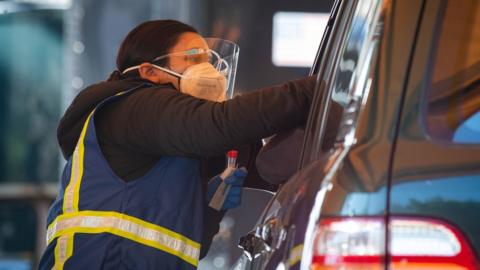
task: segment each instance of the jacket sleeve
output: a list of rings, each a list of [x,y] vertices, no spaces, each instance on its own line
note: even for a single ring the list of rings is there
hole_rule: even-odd
[[[259,152],[256,158],[256,167],[261,178],[269,183],[277,185],[282,184],[288,180],[297,170],[299,164],[302,144],[303,142],[305,131],[303,128],[298,128],[289,131],[281,132],[272,137],[264,147]]]
[[[166,89],[152,88],[139,91],[113,105],[106,112],[109,119],[106,123],[113,141],[121,145],[146,154],[195,157],[202,156],[211,156],[222,154],[236,145],[247,144],[271,135],[277,132],[295,127],[303,123],[307,116],[312,98],[315,81],[315,77],[308,77],[301,80],[291,81],[284,84],[251,92],[221,103],[212,102],[192,97],[170,88]]]

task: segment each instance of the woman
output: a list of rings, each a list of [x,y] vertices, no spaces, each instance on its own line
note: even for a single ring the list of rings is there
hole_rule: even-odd
[[[207,184],[200,178],[199,159],[222,154],[231,149],[297,126],[304,122],[310,106],[314,83],[313,78],[292,82],[243,95],[223,102],[194,97],[195,88],[187,88],[183,76],[187,73],[206,72],[203,60],[163,56],[179,52],[208,49],[204,40],[193,27],[171,20],[158,20],[143,23],[131,31],[123,41],[117,57],[117,71],[113,72],[108,81],[89,86],[78,94],[64,115],[58,128],[58,140],[64,156],[68,161],[63,174],[59,195],[49,211],[47,237],[48,245],[40,264],[41,269],[194,269],[206,250],[202,245],[211,241],[212,234],[205,235],[204,218],[213,216],[207,205]],[[230,181],[238,184],[246,176],[238,170]]]

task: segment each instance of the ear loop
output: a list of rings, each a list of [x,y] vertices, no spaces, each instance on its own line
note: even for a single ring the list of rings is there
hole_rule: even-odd
[[[180,74],[171,70],[170,64],[169,63],[166,69],[161,67],[154,64],[152,64],[155,68],[159,69],[177,78],[177,84],[179,89],[177,90],[180,90],[180,82],[183,75]],[[172,72],[167,72],[170,71]]]
[[[178,86],[180,89],[180,82],[183,75],[182,75],[178,73],[165,68],[159,66],[154,64],[151,64],[152,66],[165,72],[175,77],[177,77],[178,82]],[[140,65],[136,65],[138,66],[133,66],[124,70],[121,74],[123,75],[124,74],[132,70],[139,69],[140,67]]]
[[[152,64],[152,66],[169,74],[175,77],[177,77],[178,83],[178,90],[180,90],[180,84],[181,78],[185,77],[183,75],[169,69],[164,68],[154,64]]]

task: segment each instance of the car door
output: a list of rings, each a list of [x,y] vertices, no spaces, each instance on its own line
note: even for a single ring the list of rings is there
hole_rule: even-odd
[[[281,237],[279,234],[285,235],[286,232],[282,229],[278,230],[280,224],[275,224],[275,220],[266,221],[264,216],[272,216],[280,207],[278,199],[272,198],[266,208],[259,221],[252,231],[246,235],[240,238],[239,247],[243,249],[244,253],[231,269],[263,269],[268,261],[270,257],[268,252],[270,251],[273,244],[269,241],[279,241],[275,238]],[[320,74],[322,70],[326,68],[326,65],[321,65],[322,61],[326,59],[326,55],[336,48],[331,45],[332,41],[333,32],[341,27],[336,19],[345,7],[345,1],[337,0],[332,8],[331,14],[325,30],[316,56],[311,70],[309,75]],[[314,140],[314,134],[309,130],[312,130],[311,126],[316,124],[310,116],[309,118],[306,130],[306,137],[308,142]],[[319,102],[313,102],[310,111],[310,115],[315,114],[320,110]],[[314,100],[321,99],[320,91],[318,91],[319,86],[317,83]],[[260,237],[261,230],[266,234],[275,234],[274,237],[265,235],[266,242]],[[302,156],[305,156],[305,151],[302,151]],[[271,231],[271,226],[276,228]],[[310,145],[304,142],[304,150],[305,144]]]
[[[380,32],[383,28],[383,16],[389,1],[340,1],[338,5],[337,16],[338,20],[334,20],[332,34],[328,39],[324,54],[319,64],[318,86],[307,127],[301,166],[297,174],[285,184],[270,203],[254,231],[242,238],[240,245],[244,248],[246,254],[242,258],[237,269],[286,269],[299,267],[300,258],[305,257],[305,249],[303,244],[311,240],[307,238],[311,219],[315,223],[322,207],[320,200],[328,201],[328,205],[324,205],[326,214],[343,215],[352,209],[340,206],[347,201],[345,192],[339,197],[327,194],[340,191],[342,187],[333,189],[333,181],[324,181],[333,177],[349,152],[349,148],[354,142],[358,116],[361,108],[364,108],[372,82],[379,46]],[[416,24],[416,16],[408,25],[409,32],[401,38],[409,46],[402,46],[408,55]],[[392,143],[387,141],[378,155],[385,169],[388,169],[389,148]],[[384,121],[394,121],[397,117],[398,101],[393,94],[389,99],[395,105],[387,111],[390,116]],[[378,202],[385,207],[386,192],[382,191]],[[400,70],[406,66],[405,59],[400,59]],[[418,5],[414,5],[414,16],[418,15]],[[400,77],[395,80],[403,81],[404,72],[400,72]],[[381,135],[386,136],[389,130],[388,126]],[[370,211],[366,206],[359,211]],[[382,213],[382,208],[373,210]],[[332,114],[336,116],[329,121]],[[364,140],[366,145],[371,141]],[[382,93],[387,90],[381,88]],[[369,178],[367,184],[371,183]]]

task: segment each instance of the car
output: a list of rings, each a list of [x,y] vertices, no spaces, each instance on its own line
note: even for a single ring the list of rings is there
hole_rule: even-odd
[[[317,86],[306,127],[298,170],[278,191],[264,210],[252,231],[241,237],[238,245],[244,251],[232,269],[465,269],[480,269],[480,16],[480,0],[340,0],[335,3],[311,73],[317,75]],[[326,121],[331,114],[340,112],[337,121]],[[335,134],[333,141],[325,138],[327,131]]]

